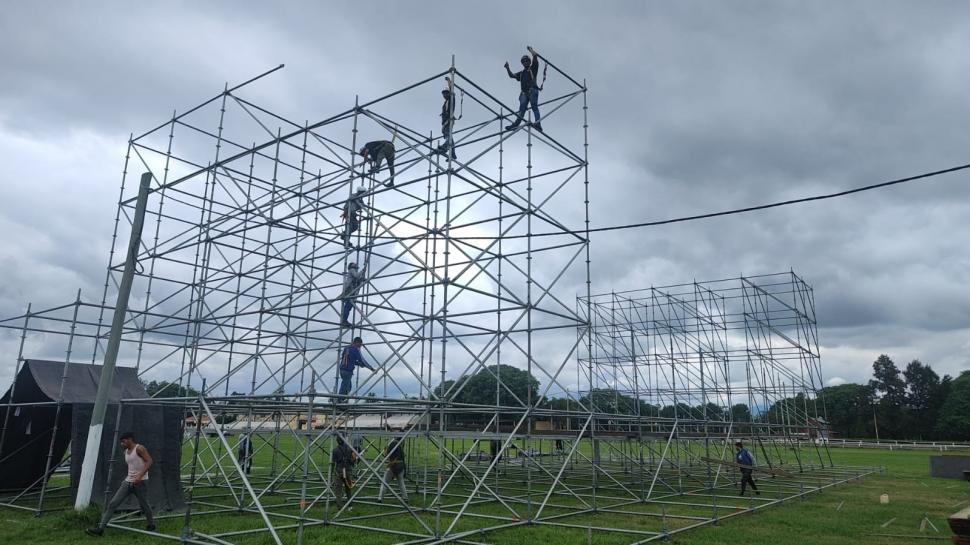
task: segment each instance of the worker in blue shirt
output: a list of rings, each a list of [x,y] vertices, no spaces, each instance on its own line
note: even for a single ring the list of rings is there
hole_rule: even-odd
[[[363,342],[360,337],[355,337],[351,345],[346,347],[343,352],[339,366],[340,383],[339,392],[340,396],[345,396],[349,394],[352,389],[352,385],[353,375],[355,367],[360,366],[369,369],[373,372],[375,369],[364,360],[361,353]]]
[[[753,469],[755,465],[754,459],[747,449],[744,448],[743,443],[739,441],[735,443],[736,451],[735,462],[740,465],[741,479],[741,490],[740,495],[744,496],[746,484],[750,484],[757,495],[761,495],[752,477]]]

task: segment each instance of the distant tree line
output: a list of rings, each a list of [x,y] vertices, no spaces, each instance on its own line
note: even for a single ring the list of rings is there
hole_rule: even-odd
[[[820,392],[832,429],[843,437],[893,439],[926,440],[970,440],[970,371],[964,371],[955,379],[946,374],[941,378],[931,367],[918,360],[913,360],[901,371],[888,355],[880,355],[873,364],[872,379],[866,384],[850,383],[822,388]]]
[[[693,406],[682,402],[661,406],[651,404],[622,392],[606,388],[594,389],[577,399],[549,398],[542,400],[538,408],[584,412],[583,407],[595,407],[596,412],[620,415],[638,415],[671,419],[734,422],[734,433],[747,433],[743,423],[804,424],[804,415],[824,415],[835,433],[840,437],[921,440],[970,440],[970,371],[964,371],[955,378],[945,375],[941,378],[930,366],[914,359],[901,371],[888,355],[880,355],[872,365],[872,379],[865,384],[850,383],[822,388],[817,399],[807,398],[802,394],[779,400],[755,415],[746,403],[733,403],[729,409],[714,403]],[[526,370],[503,364],[483,367],[478,372],[443,382],[434,391],[434,397],[448,397],[452,402],[473,405],[523,407],[539,395],[540,381]],[[146,383],[148,393],[157,397],[193,397],[198,395],[197,390],[164,381]],[[476,413],[470,412],[455,419],[470,423],[480,423],[491,418],[491,411]],[[585,418],[579,415],[573,417],[556,417],[558,425],[575,429],[583,425]],[[220,415],[216,419],[230,422],[236,418],[230,414]],[[715,427],[710,432],[727,432]],[[212,410],[220,412],[217,402]]]
[[[873,378],[866,384],[845,384],[822,388],[817,399],[800,394],[776,401],[764,410],[754,415],[746,403],[733,403],[729,409],[714,403],[694,406],[683,403],[657,406],[609,388],[594,389],[577,399],[557,398],[544,399],[538,407],[559,410],[583,411],[582,407],[594,406],[598,413],[716,421],[734,421],[734,433],[748,432],[742,423],[804,424],[805,415],[824,415],[835,433],[845,438],[876,438],[887,439],[934,440],[970,440],[970,371],[965,371],[955,378],[946,375],[941,378],[930,366],[914,359],[901,371],[888,355],[880,355],[873,364]],[[526,403],[531,386],[532,396],[539,394],[539,381],[525,370],[507,365],[491,365],[473,374],[446,381],[435,389],[435,397],[449,397],[453,402],[480,405],[523,407]],[[469,414],[459,419],[470,423],[489,418],[487,414]],[[569,417],[568,426],[574,429],[582,425],[584,417]],[[560,425],[567,425],[565,417],[557,417]],[[708,428],[710,432],[726,431]],[[496,387],[500,378],[502,386]]]

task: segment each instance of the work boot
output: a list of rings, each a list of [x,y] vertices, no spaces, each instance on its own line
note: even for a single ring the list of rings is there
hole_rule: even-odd
[[[519,123],[514,123],[510,125],[505,127],[506,132],[507,131],[514,130],[519,126]]]
[[[393,181],[389,181],[385,183],[384,186],[388,188],[392,188],[394,187],[394,183]]]
[[[451,159],[454,160],[458,159],[457,158],[457,156],[453,148],[451,154]]]
[[[102,528],[98,527],[94,527],[90,528],[86,528],[85,533],[91,536],[99,537],[103,536],[104,531]]]
[[[535,122],[534,124],[533,122],[533,127],[540,132],[544,132],[540,122]]]
[[[154,532],[156,529],[156,527],[154,523],[150,524],[149,523],[146,527],[146,530],[150,532]]]

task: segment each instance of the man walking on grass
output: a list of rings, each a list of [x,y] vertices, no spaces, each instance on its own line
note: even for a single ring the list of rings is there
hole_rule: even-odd
[[[401,496],[404,502],[408,502],[408,496],[405,478],[406,463],[402,443],[403,439],[394,439],[387,447],[385,452],[386,456],[387,469],[380,487],[378,498],[378,502],[382,503],[385,492],[385,489],[389,489],[393,480],[397,480]]]
[[[357,457],[353,450],[346,444],[342,437],[336,436],[336,445],[331,454],[331,482],[334,493],[337,508],[341,509],[345,504],[350,502],[351,497],[353,496],[354,476],[353,471],[357,461]],[[348,507],[348,511],[352,509],[352,507]]]
[[[147,488],[148,472],[153,464],[153,459],[144,446],[136,443],[132,432],[123,432],[120,437],[120,442],[124,449],[124,458],[128,468],[127,476],[105,509],[98,526],[86,530],[87,535],[98,536],[103,535],[104,530],[115,511],[131,493],[136,496],[141,510],[147,521],[146,529],[153,532],[155,528],[152,511],[147,499]]]
[[[741,490],[740,495],[744,496],[747,483],[750,484],[756,495],[761,495],[752,477],[753,468],[755,464],[752,456],[747,449],[744,448],[742,442],[738,441],[735,445],[737,451],[735,457],[735,463],[740,464],[741,480]]]

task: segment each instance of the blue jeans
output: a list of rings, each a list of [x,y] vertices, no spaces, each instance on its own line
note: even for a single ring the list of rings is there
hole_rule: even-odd
[[[339,395],[345,396],[349,394],[353,387],[353,370],[349,370],[339,369],[340,380],[341,378],[340,386],[338,391]]]
[[[344,298],[342,304],[342,310],[341,312],[342,322],[349,322],[349,317],[354,305],[353,304],[353,298]]]
[[[533,89],[528,93],[524,92],[520,92],[519,99],[519,108],[516,119],[512,124],[513,127],[518,126],[522,121],[528,105],[531,105],[533,116],[533,122],[538,123],[540,120],[540,115],[538,107],[538,97],[539,93],[538,89]]]

